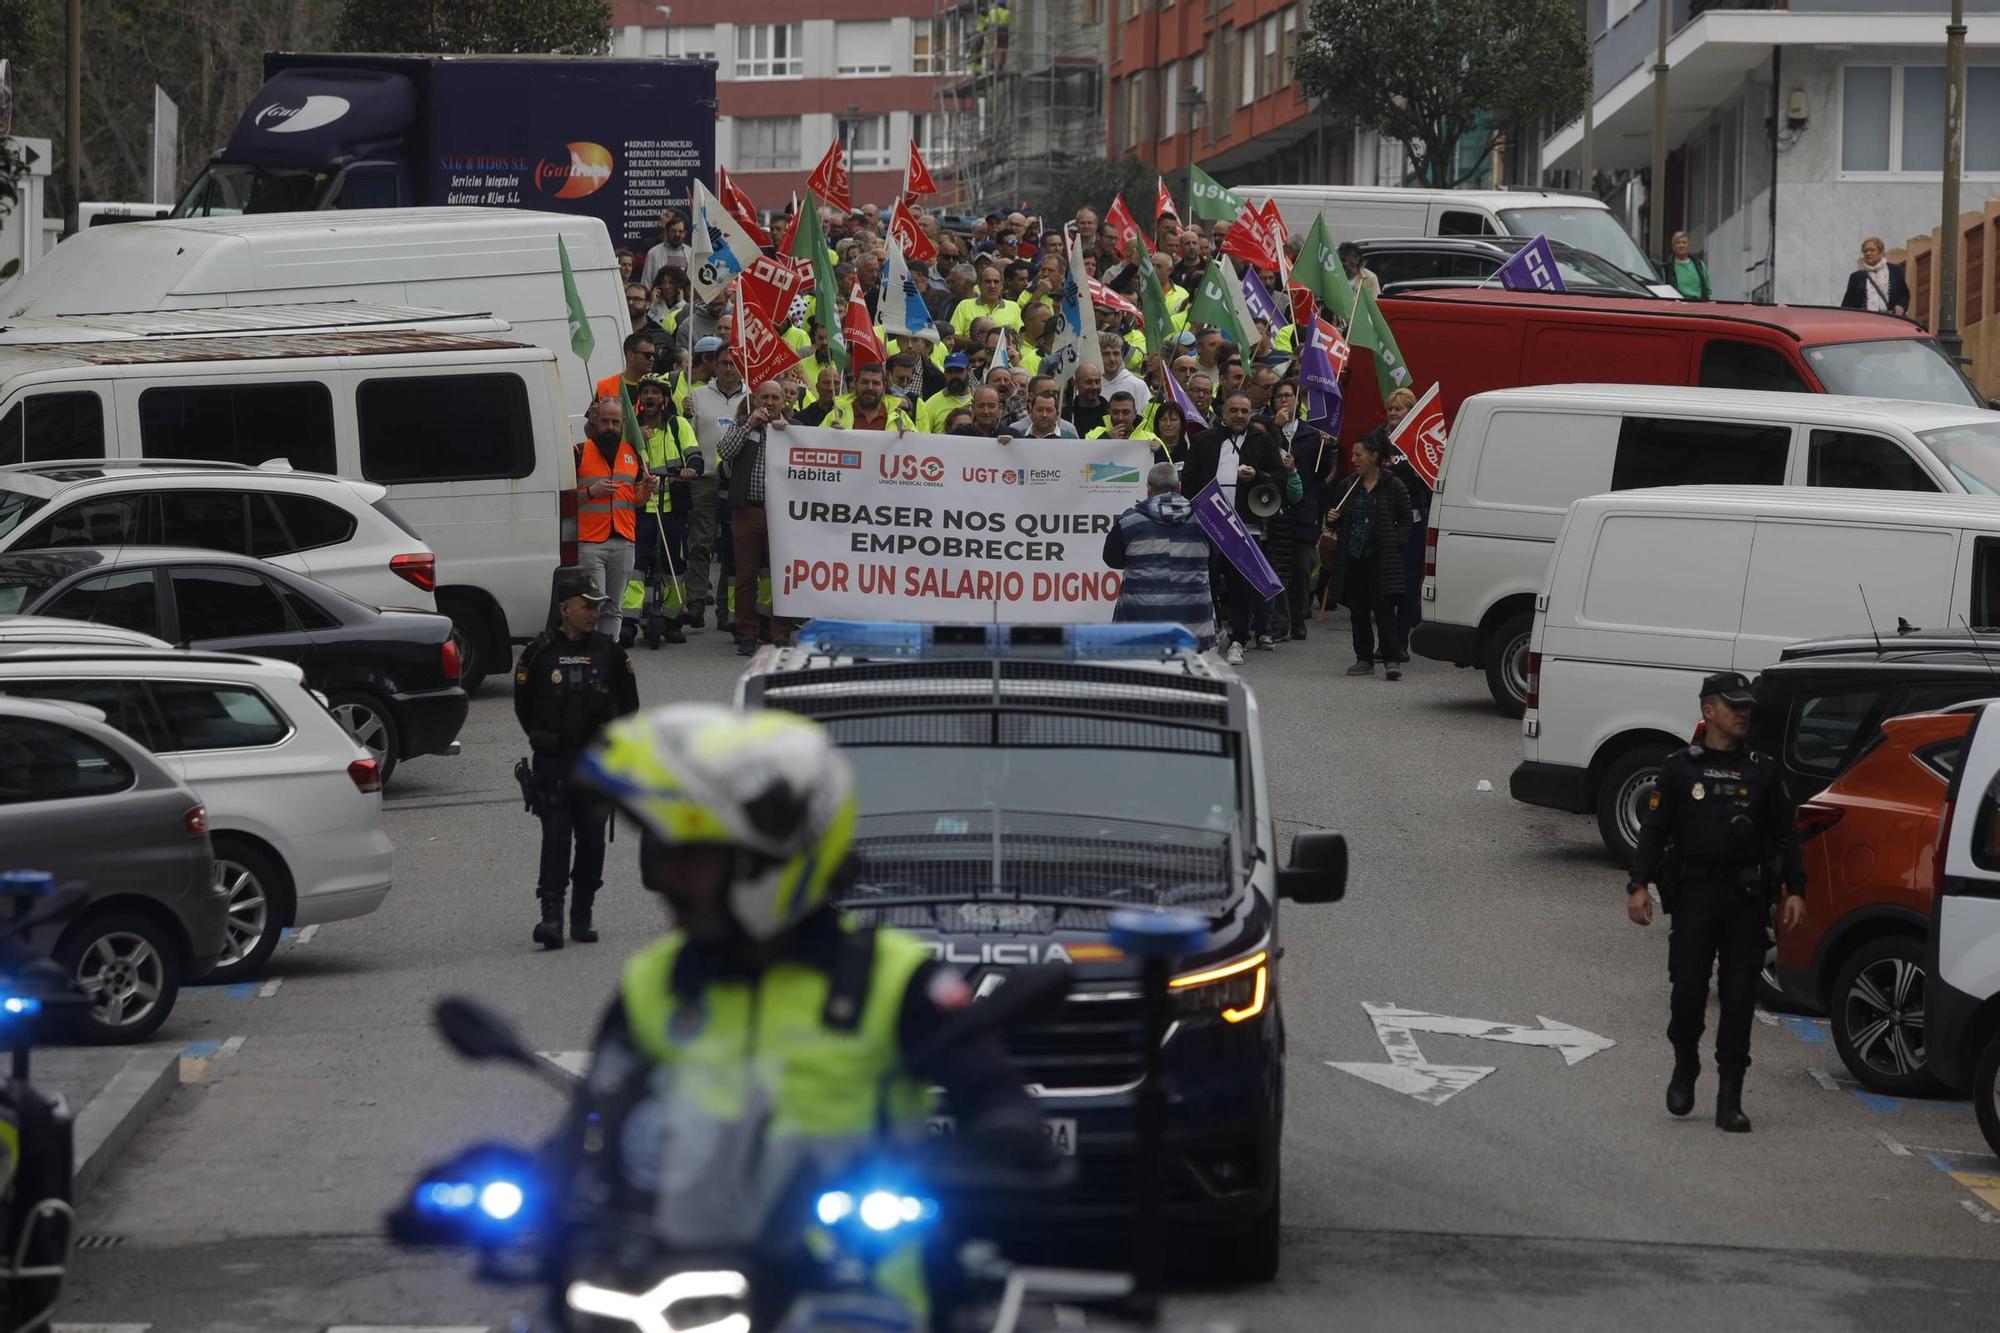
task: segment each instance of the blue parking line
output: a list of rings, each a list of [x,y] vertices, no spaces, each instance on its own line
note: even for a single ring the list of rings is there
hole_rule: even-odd
[[[1786,1014],[1778,1016],[1781,1022],[1788,1029],[1796,1039],[1806,1044],[1822,1044],[1831,1041],[1826,1020]]]
[[[197,995],[222,995],[231,1000],[246,1000],[256,998],[260,988],[260,982],[246,982],[220,986],[215,985],[182,987],[183,993]]]
[[[181,1057],[188,1059],[203,1059],[215,1056],[223,1043],[218,1039],[192,1041],[185,1045],[181,1052]]]
[[[1937,1111],[1965,1115],[1976,1114],[1970,1104],[1948,1101],[1904,1098],[1874,1093],[1857,1088],[1851,1090],[1854,1096],[1872,1111],[1881,1114],[1900,1114],[1907,1108]]]

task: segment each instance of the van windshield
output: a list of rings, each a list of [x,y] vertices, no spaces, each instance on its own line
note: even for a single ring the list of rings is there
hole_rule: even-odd
[[[2000,421],[1918,432],[1918,437],[1964,486],[1968,493],[1992,495],[2000,494]]]
[[[234,163],[215,163],[205,169],[172,212],[173,218],[234,216],[249,213],[310,211],[318,207],[320,190],[328,179],[327,172],[311,168],[276,167]]]
[[[1828,393],[1934,402],[1981,408],[1987,406],[1931,339],[1899,338],[1805,347],[1806,358]]]
[[[1498,214],[1510,235],[1529,237],[1539,234],[1595,254],[1645,283],[1658,282],[1657,274],[1640,249],[1608,209],[1577,204],[1500,209]]]

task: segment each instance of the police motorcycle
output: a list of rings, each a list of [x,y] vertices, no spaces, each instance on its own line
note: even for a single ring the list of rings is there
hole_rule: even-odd
[[[655,1185],[649,1211],[622,1210],[577,1172],[566,1132],[538,1151],[497,1143],[478,1144],[427,1170],[388,1223],[397,1244],[462,1246],[477,1251],[481,1280],[543,1287],[538,1328],[575,1333],[832,1333],[836,1330],[1013,1329],[1057,1326],[1056,1307],[1096,1306],[1110,1313],[1093,1327],[1149,1322],[1149,1306],[1130,1275],[1013,1267],[989,1244],[957,1236],[954,1203],[968,1194],[1057,1188],[1067,1181],[1062,1164],[1025,1169],[994,1164],[949,1136],[898,1143],[882,1125],[872,1141],[850,1148],[767,1136],[768,1112],[720,1117],[704,1114],[699,1093],[675,1088],[655,1115],[633,1114],[621,1135],[629,1167],[642,1163]],[[449,997],[434,1010],[441,1035],[462,1057],[514,1064],[571,1095],[576,1081],[533,1054],[498,1015],[470,1000]],[[1017,968],[997,991],[970,1004],[933,1038],[938,1049],[993,1032],[1066,994],[1072,978],[1067,964]],[[568,1127],[600,1148],[611,1127],[593,1120]],[[893,1294],[914,1275],[929,1282],[913,1300]]]
[[[43,871],[16,871],[0,874],[0,900],[8,904],[8,917],[0,926],[0,1045],[9,1051],[9,1065],[0,1085],[0,1333],[27,1333],[49,1327],[61,1295],[75,1231],[75,1216],[70,1199],[73,1163],[71,1112],[61,1096],[49,1097],[33,1087],[30,1072],[31,1047],[46,1033],[87,1016],[91,1001],[59,965],[29,950],[29,933],[72,914],[85,900],[81,889],[57,894],[53,876]]]

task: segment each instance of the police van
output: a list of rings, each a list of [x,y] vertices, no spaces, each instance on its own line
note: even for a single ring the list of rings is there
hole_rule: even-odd
[[[861,807],[851,879],[838,893],[842,907],[866,920],[916,932],[983,995],[1019,965],[1066,960],[1078,977],[1058,1016],[1010,1031],[1007,1044],[1043,1109],[1054,1146],[1077,1159],[1075,1180],[1061,1199],[1032,1201],[1037,1229],[1073,1224],[1122,1235],[1139,1185],[1134,1103],[1144,1077],[1139,966],[1110,942],[1109,917],[1121,909],[1192,911],[1208,922],[1206,947],[1179,963],[1171,987],[1174,1010],[1162,1053],[1173,1086],[1164,1192],[1174,1232],[1203,1240],[1218,1276],[1265,1280],[1277,1270],[1284,1077],[1279,902],[1332,903],[1344,894],[1348,849],[1339,833],[1297,833],[1286,865],[1278,860],[1256,698],[1180,625],[961,626],[809,621],[789,647],[764,650],[739,683],[740,706],[785,709],[825,724],[854,764]]]

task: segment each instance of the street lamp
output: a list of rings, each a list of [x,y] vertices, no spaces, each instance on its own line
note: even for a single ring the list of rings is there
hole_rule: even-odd
[[[1187,172],[1189,209],[1190,216],[1183,221],[1192,223],[1194,209],[1192,175],[1194,167],[1193,156],[1193,142],[1195,125],[1205,109],[1206,99],[1202,89],[1190,83],[1178,93],[1177,102],[1182,119]]]

